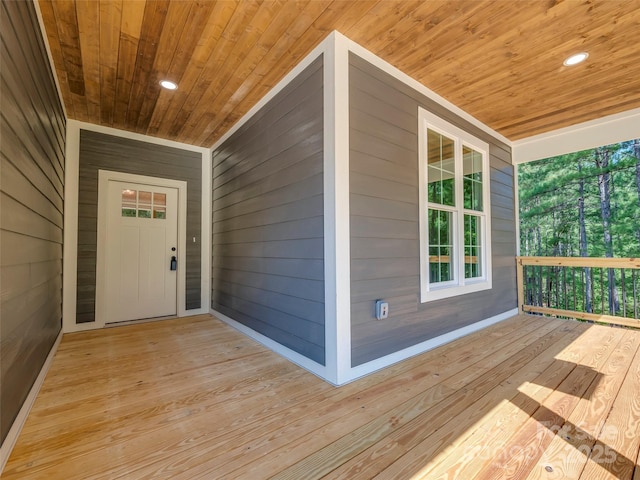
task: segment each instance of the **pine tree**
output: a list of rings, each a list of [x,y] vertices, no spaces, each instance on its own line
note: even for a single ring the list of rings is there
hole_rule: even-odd
[[[610,194],[611,176],[609,170],[610,151],[605,147],[600,147],[595,150],[595,161],[596,167],[600,169],[598,176],[598,183],[600,195],[600,205],[602,224],[604,231],[604,240],[605,258],[613,258],[613,245],[611,233],[611,198]],[[615,273],[612,269],[608,269],[609,311],[613,314],[619,310],[619,306],[617,290],[615,282]]]

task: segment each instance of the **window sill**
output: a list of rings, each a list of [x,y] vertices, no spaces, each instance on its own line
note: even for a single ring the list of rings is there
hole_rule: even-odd
[[[491,280],[480,280],[462,286],[434,288],[427,290],[423,287],[421,291],[421,303],[425,303],[429,302],[458,296],[492,289],[492,284]]]

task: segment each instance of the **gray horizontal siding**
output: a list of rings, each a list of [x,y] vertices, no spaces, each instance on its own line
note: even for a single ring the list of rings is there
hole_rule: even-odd
[[[299,353],[321,364],[325,364],[323,205],[323,109],[322,60],[318,59],[272,99],[213,153],[212,308]]]
[[[516,307],[515,272],[515,225],[513,171],[509,147],[353,54],[350,58],[350,217],[351,239],[351,317],[352,365],[356,366]],[[418,173],[418,105],[423,107],[489,143],[490,147],[491,181],[493,290],[420,304]],[[390,318],[384,321],[377,321],[374,316],[374,301],[380,297],[390,302]]]
[[[61,328],[63,204],[64,184],[65,118],[48,61],[33,2],[2,2],[0,16],[1,56],[0,164],[0,444],[4,441],[47,357]]]
[[[98,173],[99,169],[185,181],[187,185],[187,237],[185,262],[186,272],[186,289],[185,308],[188,310],[201,308],[201,222],[202,158],[200,153],[83,130],[81,130],[80,137],[79,199],[78,212],[78,286],[76,307],[78,323],[95,321],[95,307],[97,235]],[[193,242],[193,236],[197,241]]]

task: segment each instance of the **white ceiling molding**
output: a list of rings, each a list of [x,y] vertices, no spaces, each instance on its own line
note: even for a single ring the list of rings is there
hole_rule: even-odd
[[[640,108],[638,108],[545,133],[515,141],[512,145],[513,163],[518,164],[598,147],[633,139],[640,138]]]

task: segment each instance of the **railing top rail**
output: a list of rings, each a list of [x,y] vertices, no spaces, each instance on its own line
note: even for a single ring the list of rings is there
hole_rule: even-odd
[[[591,257],[544,257],[520,256],[515,258],[519,265],[553,266],[576,267],[613,268],[636,269],[640,269],[640,258],[613,258]]]

